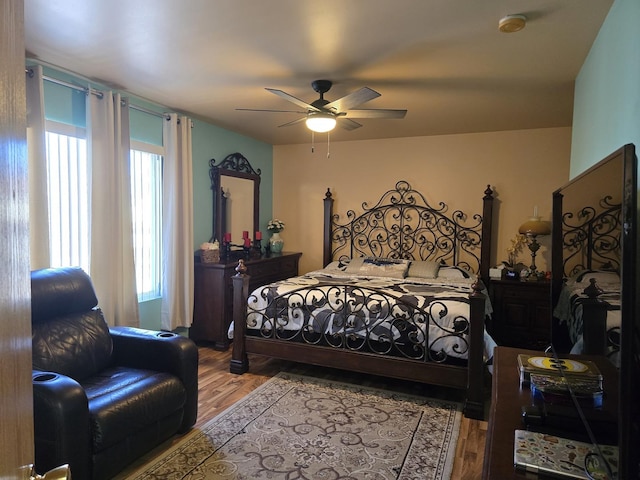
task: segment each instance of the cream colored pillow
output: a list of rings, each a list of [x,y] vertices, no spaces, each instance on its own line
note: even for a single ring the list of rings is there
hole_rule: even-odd
[[[412,261],[409,266],[409,269],[407,275],[408,277],[431,278],[436,278],[438,274],[441,264],[438,262],[427,260],[422,260],[418,261]]]
[[[442,265],[439,270],[437,278],[452,279],[460,279],[471,278],[470,273],[460,267],[454,266],[448,266]]]
[[[352,259],[345,272],[356,275],[371,276],[376,276],[394,278],[405,278],[409,265],[409,261],[398,259],[392,259],[373,257],[364,257],[360,265]]]
[[[356,273],[360,268],[363,264],[364,260],[364,257],[356,257],[349,260],[348,261],[345,270],[344,269],[345,273]]]

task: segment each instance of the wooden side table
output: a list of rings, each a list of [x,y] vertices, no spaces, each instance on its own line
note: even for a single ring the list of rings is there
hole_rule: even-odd
[[[499,280],[491,279],[489,287],[489,291],[493,309],[489,332],[499,345],[539,350],[543,350],[549,345],[551,337],[551,303],[550,282],[543,281],[537,282],[529,282],[513,280]]]
[[[517,471],[514,467],[513,456],[515,429],[525,429],[522,420],[522,406],[531,404],[531,394],[528,387],[521,388],[519,382],[519,374],[517,358],[518,354],[541,355],[539,351],[524,350],[507,347],[497,347],[494,351],[494,364],[491,406],[489,414],[489,422],[485,445],[485,456],[483,468],[483,480],[531,479],[531,474]],[[603,409],[611,413],[612,417],[617,418],[618,395],[618,373],[612,363],[602,356],[564,355],[561,358],[572,358],[590,360],[595,362],[603,376],[603,386],[605,394]]]
[[[200,257],[196,255],[194,269],[194,310],[193,323],[189,330],[189,337],[199,343],[211,344],[215,349],[226,350],[230,343],[226,333],[232,320],[232,284],[231,279],[236,273],[235,269],[238,264],[238,260],[228,260],[222,259],[216,263],[200,263]],[[298,269],[299,259],[302,254],[298,252],[284,252],[256,258],[246,259],[245,264],[251,277],[249,286],[250,291],[262,285],[298,275]]]

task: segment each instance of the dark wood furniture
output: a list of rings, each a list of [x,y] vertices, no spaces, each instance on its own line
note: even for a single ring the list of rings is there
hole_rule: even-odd
[[[536,355],[541,355],[539,351],[524,350],[501,346],[494,349],[494,363],[492,396],[489,417],[489,422],[485,445],[485,456],[483,472],[483,480],[496,480],[532,478],[530,474],[526,474],[515,470],[513,461],[514,433],[516,429],[525,429],[522,420],[522,406],[531,404],[531,395],[528,387],[520,388],[517,357],[520,353]],[[609,412],[613,416],[617,415],[618,399],[618,374],[612,364],[603,356],[594,356],[572,355],[568,357],[579,359],[587,359],[595,362],[604,377],[603,384],[605,394],[603,409]]]
[[[199,343],[211,343],[214,348],[223,350],[229,347],[230,342],[227,335],[228,328],[232,320],[233,309],[232,304],[232,276],[236,274],[237,259],[222,259],[217,263],[202,263],[196,254],[194,270],[194,311],[193,322],[189,332],[190,338]],[[245,263],[251,270],[250,289],[290,277],[298,275],[300,252],[285,252],[258,258],[246,259]]]
[[[620,368],[619,421],[619,451],[620,465],[619,478],[640,479],[640,460],[636,445],[640,444],[640,306],[637,295],[639,266],[638,245],[638,160],[634,144],[626,144],[553,193],[552,258],[552,295],[554,307],[561,294],[565,277],[582,270],[620,270],[620,328],[617,338]],[[616,349],[615,336],[606,331],[606,322],[586,317],[592,308],[588,306],[583,311],[582,323],[586,348],[602,351],[606,346],[607,350]],[[592,302],[601,312],[608,302],[603,300]],[[554,319],[554,332],[562,333],[561,325]],[[560,342],[553,338],[554,346]]]
[[[213,232],[211,241],[216,240],[222,243],[225,233],[230,233],[234,242],[242,242],[242,231],[246,230],[255,241],[255,234],[259,229],[259,210],[261,169],[255,170],[247,159],[241,154],[236,152],[227,156],[218,164],[213,158],[209,162],[210,167],[209,172],[213,194]]]
[[[551,337],[551,309],[550,282],[541,281],[533,282],[491,279],[489,289],[493,310],[489,331],[496,342],[500,345],[539,350],[543,350],[549,345]]]
[[[422,194],[412,189],[406,181],[399,181],[393,190],[386,191],[372,207],[366,202],[361,205],[362,213],[358,215],[352,210],[347,211],[347,223],[340,223],[339,215],[334,215],[332,194],[328,190],[325,196],[323,265],[334,260],[364,256],[436,261],[465,266],[487,282],[491,249],[493,193],[489,185],[484,191],[482,215],[466,215],[458,210],[451,210],[443,201],[435,208],[430,205]],[[246,335],[247,301],[250,290],[251,265],[247,265],[249,275],[234,276],[234,332],[233,353],[230,368],[232,373],[242,374],[249,369],[248,352],[312,364],[463,389],[467,394],[463,413],[470,418],[484,418],[484,376],[483,345],[484,341],[485,297],[478,288],[473,288],[469,298],[469,317],[457,319],[458,324],[455,331],[448,334],[458,336],[459,351],[468,353],[466,361],[452,361],[434,354],[430,344],[415,344],[415,357],[388,354],[352,347],[347,340],[324,346],[316,343],[293,342],[276,338]],[[288,305],[289,298],[275,298],[272,303]],[[274,325],[280,321],[269,317],[269,322]]]

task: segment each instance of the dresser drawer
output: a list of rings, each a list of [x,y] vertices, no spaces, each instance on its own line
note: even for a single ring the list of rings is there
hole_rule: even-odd
[[[256,264],[251,264],[247,266],[247,272],[251,279],[251,286],[258,286],[294,276],[298,274],[298,257],[281,257],[267,262],[263,262]]]
[[[490,293],[493,310],[489,331],[498,344],[521,348],[544,349],[550,343],[551,328],[550,286],[548,282],[524,282],[500,280],[492,280],[490,284]]]

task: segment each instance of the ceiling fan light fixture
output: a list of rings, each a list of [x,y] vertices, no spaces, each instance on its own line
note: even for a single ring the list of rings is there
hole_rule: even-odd
[[[508,15],[499,20],[499,30],[504,33],[512,33],[517,32],[523,29],[526,25],[527,19],[525,15],[517,14]]]
[[[310,113],[307,117],[305,122],[307,127],[311,130],[318,133],[328,132],[334,129],[336,125],[336,120],[335,116],[329,113],[318,112],[316,113]]]

